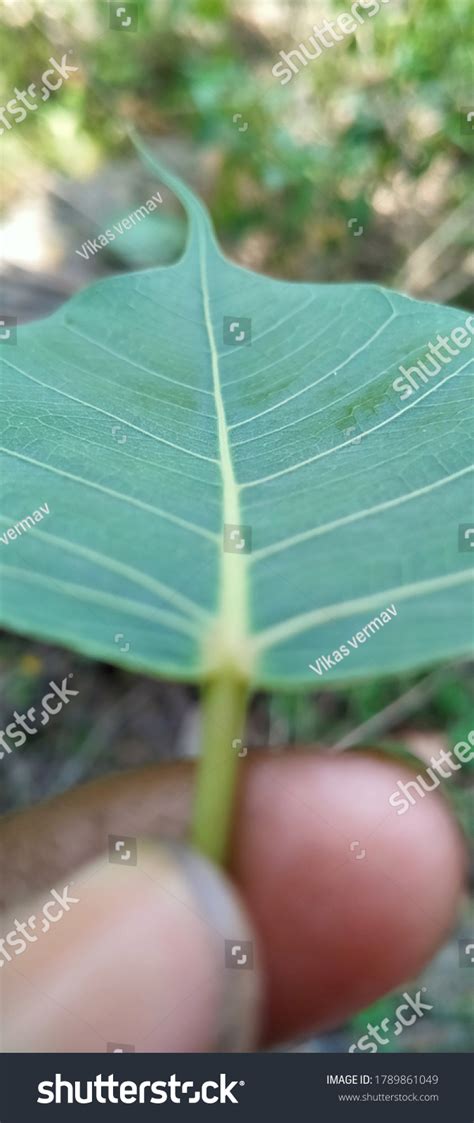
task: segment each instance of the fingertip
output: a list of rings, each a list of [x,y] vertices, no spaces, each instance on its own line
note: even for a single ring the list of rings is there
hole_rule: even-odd
[[[273,1040],[336,1023],[419,971],[452,928],[465,872],[465,854],[460,833],[443,798],[433,792],[401,818],[388,801],[399,779],[411,779],[412,773],[398,762],[372,753],[353,753],[342,756],[297,752],[277,758],[260,759],[249,766],[243,787],[233,869],[261,938],[268,982],[264,1040]]]
[[[29,948],[19,963],[11,959],[2,975],[7,1051],[111,1051],[114,1043],[125,1051],[150,1052],[231,1052],[252,1049],[258,1035],[261,985],[259,956],[256,937],[244,908],[230,882],[206,860],[182,847],[138,838],[136,864],[119,866],[102,854],[70,877],[78,903]],[[30,910],[39,917],[44,894],[35,900]]]

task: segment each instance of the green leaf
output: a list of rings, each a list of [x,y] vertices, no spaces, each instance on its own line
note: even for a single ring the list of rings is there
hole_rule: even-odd
[[[410,367],[423,360],[430,342],[466,323],[466,312],[417,302],[377,286],[289,284],[240,269],[220,255],[205,208],[176,178],[159,168],[160,178],[180,196],[191,222],[185,255],[173,266],[112,278],[86,289],[45,320],[18,328],[17,347],[3,343],[2,494],[0,549],[3,623],[10,629],[69,646],[90,656],[185,680],[212,680],[223,674],[263,686],[313,686],[400,670],[467,652],[472,620],[465,606],[472,572],[468,541],[458,545],[458,527],[472,519],[467,426],[471,407],[472,339],[403,402],[392,386],[400,364]],[[308,665],[337,650],[391,604],[397,616],[367,635],[319,677]],[[233,552],[224,549],[223,525],[251,527],[251,548]],[[251,341],[234,342],[242,326],[223,338],[223,318],[251,320]],[[51,512],[13,538],[5,533],[42,504]]]

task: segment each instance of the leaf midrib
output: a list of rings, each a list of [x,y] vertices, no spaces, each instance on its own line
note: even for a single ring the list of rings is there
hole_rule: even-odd
[[[251,674],[250,637],[248,605],[248,572],[247,555],[228,552],[223,549],[224,539],[224,525],[229,524],[240,525],[242,521],[239,488],[235,475],[229,438],[229,431],[222,391],[219,359],[211,313],[207,266],[205,232],[198,217],[197,222],[198,247],[204,318],[209,344],[214,395],[216,409],[220,466],[222,482],[222,532],[220,560],[221,578],[219,585],[220,599],[217,618],[204,640],[204,661],[210,668],[210,672],[227,670],[239,677],[249,678]]]

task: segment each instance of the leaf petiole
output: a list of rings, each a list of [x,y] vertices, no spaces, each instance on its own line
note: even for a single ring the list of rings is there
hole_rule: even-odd
[[[196,849],[217,864],[225,866],[229,855],[241,739],[245,718],[248,684],[226,672],[204,686],[202,701],[201,757],[198,767],[191,840]]]

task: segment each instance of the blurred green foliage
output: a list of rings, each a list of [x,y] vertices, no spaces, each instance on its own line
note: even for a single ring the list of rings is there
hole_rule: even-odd
[[[180,140],[202,168],[207,154],[213,161],[206,194],[221,238],[246,263],[286,277],[342,280],[357,276],[391,282],[411,251],[466,200],[472,136],[463,113],[472,101],[470,46],[473,0],[392,0],[353,34],[304,67],[283,88],[271,72],[280,52],[308,39],[315,22],[350,9],[350,3],[268,0],[140,0],[139,29],[132,33],[108,29],[108,4],[98,0],[88,2],[19,0],[0,5],[4,18],[0,48],[5,61],[0,98],[3,105],[15,86],[38,80],[51,52],[57,57],[69,48],[80,71],[15,131],[6,158],[7,172],[25,161],[24,145],[35,160],[68,175],[85,178],[111,157],[131,154],[121,126],[129,122],[158,140]],[[469,284],[462,267],[466,231],[462,223],[448,261],[450,276],[442,296],[466,303]],[[364,237],[354,238],[348,224],[353,217],[364,227]],[[437,274],[421,278],[421,288],[429,292]]]

